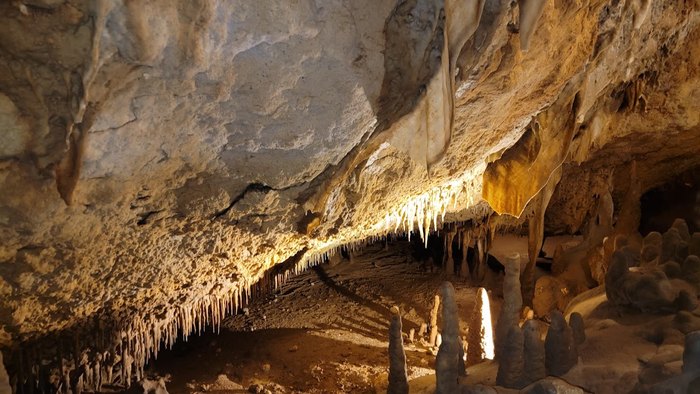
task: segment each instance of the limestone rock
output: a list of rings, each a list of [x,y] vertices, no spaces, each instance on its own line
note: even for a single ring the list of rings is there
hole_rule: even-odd
[[[459,337],[459,324],[457,306],[454,293],[454,288],[450,282],[445,282],[441,285],[440,292],[443,301],[442,314],[442,343],[440,344],[435,363],[436,377],[436,393],[441,394],[458,393],[458,378],[460,375],[459,371],[461,366],[459,355],[461,346],[461,341]]]
[[[506,344],[509,330],[518,323],[522,307],[522,296],[520,284],[520,256],[517,252],[507,257],[505,264],[505,277],[503,281],[503,288],[504,300],[496,326],[496,358],[500,359],[500,352],[506,347],[510,347],[510,344]]]
[[[543,275],[536,281],[535,290],[535,296],[533,300],[533,308],[536,316],[547,316],[552,310],[556,309],[563,310],[573,296],[564,282],[560,279],[554,276],[548,275]]]
[[[584,343],[586,339],[585,328],[583,320],[581,314],[577,312],[573,312],[569,317],[569,325],[572,331],[573,337],[576,345],[580,345]]]
[[[525,373],[524,342],[524,337],[521,329],[517,324],[513,324],[510,328],[501,349],[501,353],[498,360],[499,365],[496,380],[497,385],[509,388],[522,388],[525,382],[524,373]]]
[[[255,282],[275,283],[291,265],[293,272],[315,264],[329,248],[402,229],[422,228],[444,213],[449,221],[480,221],[494,211],[520,217],[527,204],[558,170],[563,174],[544,216],[546,229],[577,233],[585,222],[607,221],[607,215],[590,216],[599,202],[590,196],[623,193],[628,187],[610,181],[610,169],[628,168],[632,156],[639,159],[639,183],[646,188],[699,164],[695,82],[700,75],[695,59],[700,21],[693,2],[610,2],[522,1],[515,10],[509,2],[351,1],[318,4],[306,1],[273,5],[247,1],[80,1],[32,0],[0,2],[0,34],[3,44],[0,78],[0,236],[0,305],[1,347],[48,348],[57,338],[43,339],[47,333],[69,336],[68,329],[90,322],[76,349],[60,349],[65,353],[97,348],[92,331],[130,332],[128,347],[145,349],[131,356],[140,364],[162,345],[171,345],[179,330],[189,336],[197,321],[220,322],[226,310],[238,310]],[[527,52],[511,50],[515,38]],[[272,267],[280,268],[280,277],[268,277]],[[698,249],[692,238],[687,251]]]
[[[578,355],[572,331],[559,311],[554,311],[550,313],[551,323],[545,339],[545,364],[548,375],[557,376],[561,376],[567,373],[578,361]]]
[[[12,393],[12,389],[10,383],[9,377],[5,369],[5,365],[3,362],[3,357],[1,352],[0,354],[0,393],[7,394]]]
[[[392,316],[389,332],[389,369],[387,394],[404,394],[408,393],[408,383],[406,362],[406,358],[403,345],[401,315],[395,312]]]
[[[523,327],[524,337],[524,372],[523,376],[526,384],[529,384],[544,378],[546,375],[544,342],[542,341],[539,326],[539,322],[534,320],[528,320]]]
[[[574,386],[559,378],[555,377],[547,377],[534,383],[521,390],[520,393],[525,394],[552,394],[556,393],[577,394],[583,394],[588,392],[579,387]]]

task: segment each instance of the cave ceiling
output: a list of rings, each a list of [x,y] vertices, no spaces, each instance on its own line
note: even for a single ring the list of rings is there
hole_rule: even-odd
[[[30,1],[0,2],[0,342],[4,346],[89,324],[149,330],[155,344],[193,321],[186,310],[207,309],[215,316],[245,296],[252,285],[278,264],[301,268],[338,246],[408,230],[423,233],[439,227],[443,220],[476,220],[492,213],[520,218],[556,173],[561,177],[546,214],[546,228],[560,232],[578,232],[596,197],[611,188],[621,197],[629,187],[631,168],[644,191],[700,163],[700,5],[697,1],[653,2],[634,0],[469,1],[431,0],[372,1],[368,0],[296,1],[293,5],[243,1]]]

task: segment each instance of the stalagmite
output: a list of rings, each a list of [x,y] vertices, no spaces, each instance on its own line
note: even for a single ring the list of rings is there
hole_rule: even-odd
[[[565,374],[577,363],[578,355],[576,351],[576,345],[574,341],[572,330],[567,324],[561,312],[555,310],[550,313],[551,324],[545,339],[545,364],[548,375],[561,376]]]
[[[441,285],[440,292],[443,301],[442,316],[442,342],[439,349],[436,360],[436,394],[450,394],[458,392],[458,382],[460,362],[460,356],[459,358],[461,344],[459,336],[459,324],[457,306],[455,299],[454,288],[450,282],[445,282]]]
[[[523,326],[524,336],[524,372],[523,377],[527,385],[546,377],[545,358],[545,352],[544,343],[541,338],[539,327],[540,322],[533,320],[527,320]]]
[[[99,393],[102,389],[102,364],[103,358],[102,354],[98,352],[95,359],[94,368],[94,379],[93,379],[95,391]]]
[[[524,342],[523,333],[517,323],[509,327],[498,358],[499,365],[496,380],[497,385],[509,388],[521,388],[525,385],[523,384],[524,362]]]
[[[134,359],[126,349],[124,349],[122,359],[122,377],[123,381],[122,382],[123,386],[128,389],[131,385],[132,377],[132,371],[133,363]]]
[[[467,366],[471,366],[480,363],[486,359],[494,359],[494,351],[493,334],[489,300],[487,292],[484,288],[478,288],[475,307],[470,316],[467,353]]]
[[[408,393],[408,383],[406,362],[406,358],[403,345],[401,316],[398,308],[394,307],[392,310],[392,315],[389,333],[389,356],[390,362],[387,393],[392,394],[404,394]]]
[[[503,291],[504,299],[500,314],[496,326],[496,359],[500,359],[501,352],[506,344],[506,338],[511,327],[518,324],[522,308],[522,296],[520,286],[520,255],[517,253],[513,253],[506,258],[504,262],[505,270],[505,277],[503,281]]]
[[[670,260],[675,260],[683,247],[684,242],[677,228],[671,227],[663,234],[662,249],[660,263],[664,263]]]
[[[427,323],[424,322],[420,325],[418,333],[418,338],[422,338],[426,335],[427,331]]]
[[[571,328],[573,337],[576,345],[580,345],[584,343],[586,339],[586,337],[584,325],[583,318],[579,312],[573,312],[569,317],[569,325]]]
[[[437,338],[438,332],[437,322],[440,304],[440,296],[436,294],[434,298],[433,309],[432,307],[430,318],[430,327],[429,346],[431,347],[435,346]]]

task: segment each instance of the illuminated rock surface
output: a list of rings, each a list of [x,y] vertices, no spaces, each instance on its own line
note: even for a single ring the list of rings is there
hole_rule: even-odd
[[[547,231],[578,232],[609,184],[618,203],[630,189],[633,161],[641,192],[699,164],[700,136],[700,5],[696,2],[655,2],[547,1],[540,12],[534,0],[527,9],[511,8],[510,1],[460,3],[436,0],[296,2],[294,6],[242,1],[124,1],[8,1],[0,4],[0,244],[0,344],[6,347],[76,329],[110,337],[126,332],[135,357],[145,358],[163,342],[174,343],[180,330],[187,334],[219,321],[251,296],[251,286],[263,277],[270,283],[313,263],[332,248],[397,231],[429,232],[445,220],[481,219],[492,212],[519,216],[539,209],[528,204],[559,170],[562,178],[552,194],[544,221]],[[87,344],[98,340],[84,335]]]

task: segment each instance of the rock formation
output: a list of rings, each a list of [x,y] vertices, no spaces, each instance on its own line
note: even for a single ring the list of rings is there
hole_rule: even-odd
[[[675,312],[681,310],[694,310],[697,306],[697,292],[698,284],[697,272],[700,266],[696,256],[688,256],[688,247],[677,227],[672,227],[659,239],[658,233],[651,233],[644,238],[641,255],[626,244],[613,252],[606,280],[606,292],[609,301],[616,305],[632,307],[645,312]],[[649,248],[655,248],[660,244],[660,254],[649,252]],[[636,266],[638,260],[642,268],[633,271],[629,268]],[[674,225],[681,228],[684,222],[677,220]],[[682,265],[676,261],[682,261]]]
[[[403,345],[402,328],[401,316],[397,308],[392,314],[391,322],[389,330],[389,380],[387,394],[404,394],[408,393],[408,383],[406,362],[406,358]]]
[[[460,369],[462,365],[460,358],[461,341],[459,335],[459,325],[457,305],[455,300],[454,289],[453,285],[449,282],[444,282],[440,288],[440,294],[443,300],[442,315],[442,342],[440,345],[435,362],[436,378],[436,394],[446,394],[458,392]]]
[[[496,359],[500,359],[501,353],[507,345],[507,338],[512,327],[518,325],[522,307],[522,297],[520,285],[520,255],[516,253],[507,257],[504,263],[505,267],[505,277],[503,281],[503,289],[504,299],[500,314],[496,326],[496,349],[495,353]]]
[[[700,331],[696,331],[686,334],[682,360],[682,375],[676,376],[652,386],[649,391],[651,393],[693,393],[698,386],[698,380],[700,377]]]
[[[263,287],[276,287],[292,274],[323,261],[334,249],[396,233],[426,236],[447,221],[472,221],[481,227],[495,214],[508,214],[524,222],[526,206],[546,187],[555,187],[545,212],[544,227],[553,232],[578,233],[597,205],[593,196],[618,195],[629,188],[620,171],[636,162],[641,192],[700,164],[695,103],[700,68],[696,61],[700,23],[696,2],[522,0],[514,2],[408,0],[379,3],[367,0],[334,2],[317,7],[312,1],[272,5],[247,1],[57,1],[21,0],[0,3],[0,127],[4,130],[0,152],[0,345],[4,349],[49,348],[56,364],[62,354],[109,350],[95,339],[128,332],[117,355],[139,376],[147,358],[240,310]],[[696,235],[686,242],[681,224],[659,252],[682,264],[686,253],[700,254]],[[493,229],[473,235],[484,258]],[[548,185],[557,170],[562,172],[558,185]],[[473,276],[483,280],[483,259]],[[18,353],[5,360],[16,364]]]
[[[440,295],[436,294],[434,298],[433,306],[431,311],[430,318],[430,325],[429,346],[435,346],[438,334],[438,316],[440,305]]]
[[[524,351],[523,378],[525,383],[529,384],[544,378],[547,374],[545,364],[545,352],[544,343],[541,338],[541,334],[539,328],[539,322],[534,320],[528,320],[523,327],[524,343]]]
[[[583,319],[580,313],[574,311],[569,317],[569,325],[571,329],[575,344],[578,346],[584,343],[586,339],[585,329]]]
[[[557,311],[553,311],[550,315],[551,323],[546,335],[544,346],[545,346],[545,364],[548,375],[557,376],[561,376],[567,373],[578,361],[578,356],[575,342],[571,328],[567,324],[561,312]]]
[[[5,366],[3,362],[3,357],[1,352],[0,355],[0,393],[11,393],[12,389],[10,384],[9,377],[5,369]]]
[[[497,385],[509,388],[522,388],[525,382],[524,377],[524,361],[524,338],[522,330],[516,323],[509,328],[503,344],[498,359],[499,365],[496,380]]]

